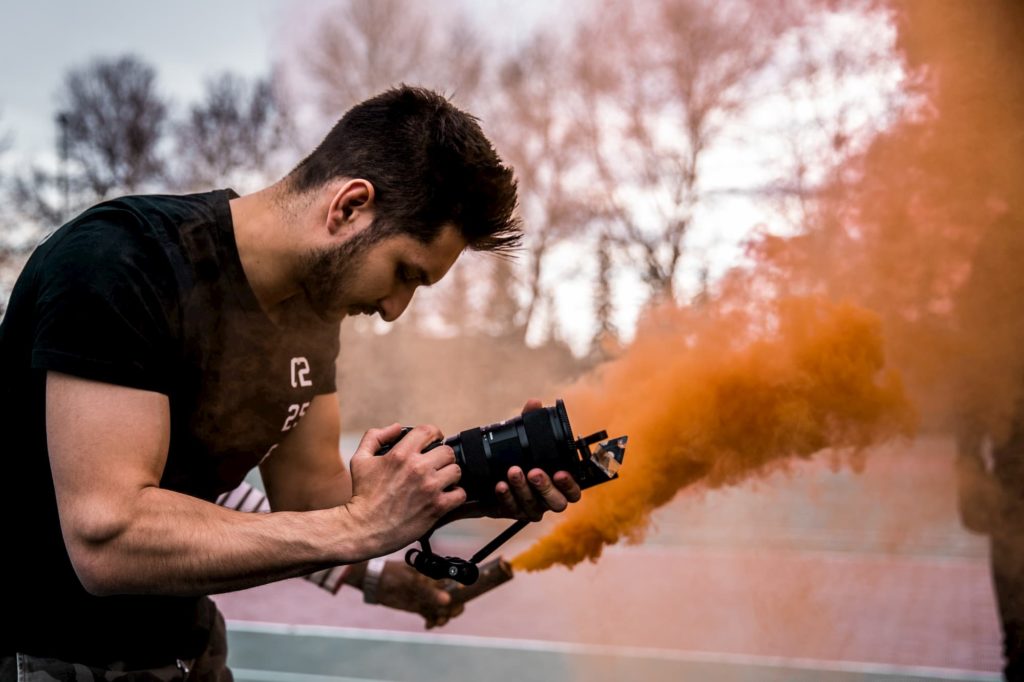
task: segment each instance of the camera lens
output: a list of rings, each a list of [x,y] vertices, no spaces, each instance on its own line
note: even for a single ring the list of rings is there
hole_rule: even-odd
[[[542,408],[499,423],[467,430],[447,439],[445,443],[453,448],[457,462],[462,470],[462,477],[459,485],[465,489],[469,500],[493,500],[495,483],[506,480],[507,470],[513,466],[520,466],[524,472],[540,467],[550,475],[562,470],[575,474],[579,468],[580,459],[572,436],[572,432],[563,402],[559,399],[554,407]]]

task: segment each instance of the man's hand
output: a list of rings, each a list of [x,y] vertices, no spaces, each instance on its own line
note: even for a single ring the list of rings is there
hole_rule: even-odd
[[[403,562],[395,561],[387,561],[381,574],[377,597],[379,603],[389,607],[418,614],[424,617],[426,629],[442,626],[465,610],[464,604],[452,604],[451,595],[441,587],[442,583],[423,576]]]
[[[363,530],[371,552],[376,555],[390,553],[421,537],[445,514],[461,506],[466,500],[465,490],[454,486],[462,476],[451,447],[442,445],[423,454],[422,449],[433,441],[443,439],[443,435],[436,426],[417,426],[396,444],[386,455],[376,456],[377,450],[399,437],[402,427],[397,423],[382,429],[371,429],[364,435],[351,460],[353,495],[346,508]]]
[[[496,484],[495,491],[498,502],[498,509],[487,509],[483,511],[488,517],[503,518],[528,519],[532,521],[539,521],[545,512],[549,510],[559,513],[565,510],[569,503],[578,502],[582,494],[579,486],[568,472],[562,471],[556,472],[553,478],[540,468],[535,468],[525,473],[519,466],[512,466],[507,473],[508,483],[502,481]],[[523,407],[523,413],[543,408],[541,400],[529,399]]]

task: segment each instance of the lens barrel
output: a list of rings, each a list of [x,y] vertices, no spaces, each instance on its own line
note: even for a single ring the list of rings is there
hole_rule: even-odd
[[[445,443],[453,448],[462,475],[459,485],[465,489],[469,500],[488,501],[493,499],[495,483],[506,479],[508,469],[513,466],[520,466],[524,472],[539,467],[551,475],[560,470],[575,473],[579,466],[579,460],[564,404],[560,399],[554,407],[542,408],[499,423],[467,430],[447,439]]]

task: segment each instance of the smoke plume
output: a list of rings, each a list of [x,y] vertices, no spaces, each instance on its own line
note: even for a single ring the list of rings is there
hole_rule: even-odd
[[[731,485],[827,447],[855,466],[867,446],[912,430],[913,412],[930,431],[957,431],[966,443],[988,436],[997,447],[1024,424],[1024,319],[1020,309],[1024,286],[1024,135],[1023,4],[1014,0],[890,0],[912,100],[897,123],[876,138],[861,155],[848,159],[813,197],[799,236],[762,238],[750,248],[755,263],[745,292],[724,297],[711,312],[659,310],[649,316],[632,348],[597,375],[576,385],[566,398],[575,425],[631,435],[621,480],[589,491],[553,533],[515,560],[519,568],[532,569],[596,558],[606,543],[641,539],[652,512],[684,488]],[[774,328],[753,323],[760,317],[722,311],[749,307],[754,290],[780,293]],[[853,301],[841,307],[790,296]]]
[[[647,316],[629,350],[564,392],[575,430],[606,428],[611,435],[628,434],[630,439],[620,479],[588,491],[567,513],[553,532],[513,561],[517,568],[536,571],[558,563],[571,566],[585,559],[597,560],[604,546],[625,538],[632,542],[641,541],[653,511],[670,501],[679,491],[696,486],[712,488],[739,483],[751,475],[766,473],[830,447],[836,459],[858,466],[865,447],[913,431],[914,416],[896,373],[886,369],[879,322],[874,315],[857,307],[811,299],[789,299],[776,305],[769,315],[730,310],[662,308]]]

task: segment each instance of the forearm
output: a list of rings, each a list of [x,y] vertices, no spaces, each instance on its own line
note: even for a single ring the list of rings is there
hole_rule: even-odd
[[[361,589],[366,566],[366,561],[352,564],[333,566],[302,576],[308,581],[333,594],[337,594],[344,583]],[[235,489],[218,497],[217,504],[225,508],[248,513],[267,513],[271,511],[271,506],[265,494],[244,481]],[[351,496],[351,486],[346,476],[340,488],[333,486],[326,487],[322,498],[317,501],[324,504],[311,508],[325,508],[329,506],[337,506],[347,501]]]
[[[150,486],[138,492],[126,521],[113,528],[103,528],[101,523],[72,534],[69,547],[75,567],[87,589],[98,594],[140,593],[174,595],[196,595],[231,591],[305,574],[331,566],[362,561],[374,552],[343,505],[317,511],[250,514],[225,509],[195,498]]]

